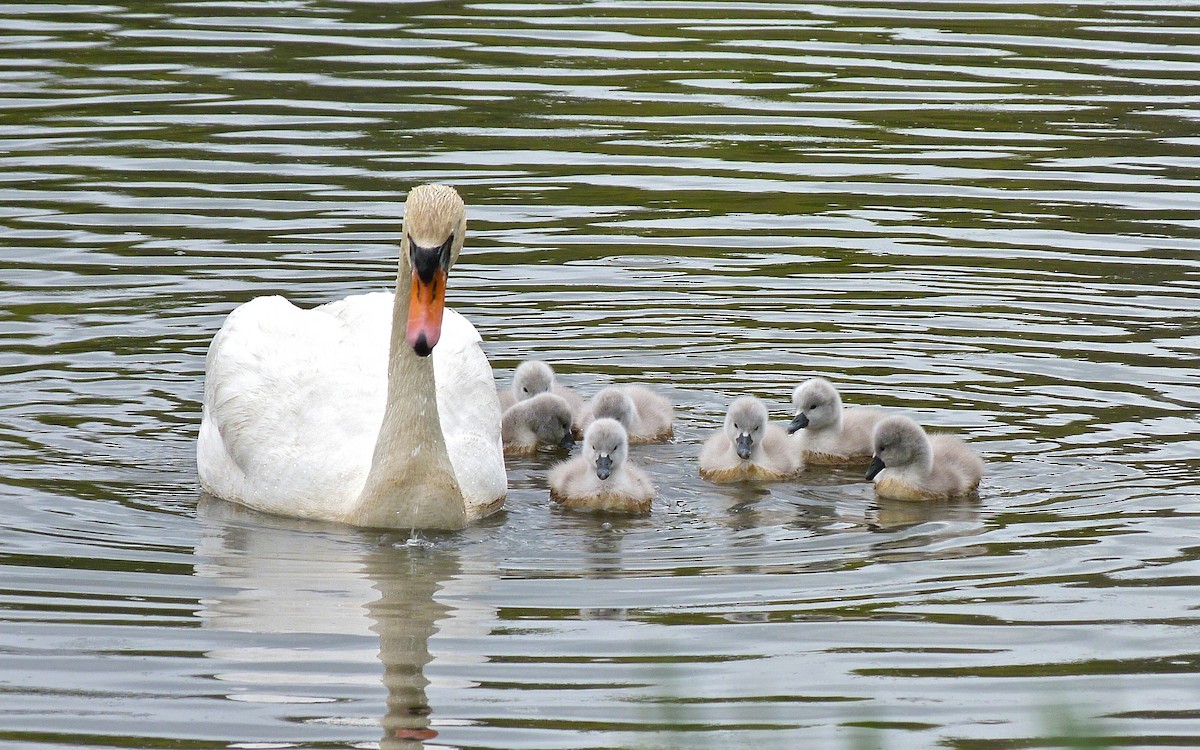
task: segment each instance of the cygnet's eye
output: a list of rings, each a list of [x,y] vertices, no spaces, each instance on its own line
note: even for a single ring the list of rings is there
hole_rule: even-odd
[[[735,429],[740,431],[741,428],[740,427],[735,421],[733,425]]]
[[[529,392],[527,387],[523,387],[522,390],[523,392],[527,393]]]
[[[813,403],[808,406],[808,410],[813,410],[817,408],[817,403]]]

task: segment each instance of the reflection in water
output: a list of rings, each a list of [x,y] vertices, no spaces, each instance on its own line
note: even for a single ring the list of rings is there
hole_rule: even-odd
[[[460,633],[478,628],[478,620],[491,616],[489,611],[458,611],[442,603],[436,595],[460,577],[458,553],[451,547],[436,548],[425,544],[406,544],[394,534],[375,534],[266,516],[205,496],[200,510],[205,532],[198,545],[197,575],[222,583],[223,594],[204,600],[201,615],[205,627],[247,632],[292,635],[376,636],[387,696],[381,747],[410,747],[412,742],[436,737],[431,725],[435,717],[425,689],[431,683],[424,671],[432,659],[428,641],[437,633]],[[259,690],[274,689],[280,694],[256,697],[261,700],[296,700],[289,693],[313,659],[311,644],[289,653],[284,640],[257,655],[278,670],[255,686]],[[326,716],[316,720],[335,722],[347,717]],[[330,654],[327,659],[346,660],[346,654]],[[236,682],[246,675],[236,674],[224,678]],[[224,659],[230,655],[218,652],[209,656]],[[288,656],[299,663],[289,669]]]
[[[977,521],[980,508],[980,499],[978,494],[945,502],[917,502],[877,498],[875,502],[867,511],[867,519],[872,528],[882,531],[899,529],[929,522],[942,520],[972,523]]]

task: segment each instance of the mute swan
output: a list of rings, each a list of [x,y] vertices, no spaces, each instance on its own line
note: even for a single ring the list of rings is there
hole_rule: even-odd
[[[447,276],[462,247],[466,222],[464,204],[453,187],[425,185],[412,189],[406,201],[396,294],[370,292],[303,311],[279,296],[255,298],[232,311],[210,345],[197,455],[200,484],[206,492],[265,512],[372,527],[459,529],[500,507],[508,490],[501,445],[501,415],[491,370],[473,324],[443,305]]]
[[[534,454],[540,446],[557,446],[570,450],[575,444],[572,434],[573,413],[566,400],[552,393],[546,392],[516,403],[504,411],[502,419],[503,446],[505,455],[517,456]]]
[[[580,425],[580,419],[584,406],[583,399],[572,390],[558,383],[554,370],[547,363],[537,360],[526,360],[519,365],[514,372],[511,388],[498,391],[502,410],[507,411],[510,407],[519,402],[545,392],[550,392],[566,400],[573,413],[573,428],[578,429]]]
[[[729,406],[723,427],[706,442],[700,457],[700,475],[707,479],[719,482],[746,480],[784,480],[793,478],[803,470],[803,460],[789,443],[786,433],[780,426],[769,423],[767,409],[761,400],[753,397],[740,397]]]
[[[600,418],[590,424],[585,433],[582,455],[555,467],[549,475],[551,499],[569,509],[630,513],[643,513],[649,510],[655,491],[653,485],[643,471],[628,462],[628,442],[625,429],[614,419]]]
[[[804,430],[797,441],[807,463],[833,465],[870,461],[872,453],[871,435],[874,425],[885,416],[884,412],[869,407],[843,408],[839,392],[830,382],[822,378],[812,378],[798,385],[794,391],[792,399],[795,410],[795,417],[787,428],[789,434]]]
[[[885,418],[876,425],[873,435],[874,456],[866,475],[867,480],[874,480],[877,496],[905,500],[942,500],[969,494],[977,488],[984,471],[983,462],[977,454],[960,440],[946,435],[927,436],[923,429],[908,417],[898,415]]]
[[[608,386],[597,392],[588,403],[583,420],[585,425],[598,418],[611,418],[621,423],[626,428],[629,444],[641,444],[664,441],[672,438],[674,409],[669,400],[644,385]]]

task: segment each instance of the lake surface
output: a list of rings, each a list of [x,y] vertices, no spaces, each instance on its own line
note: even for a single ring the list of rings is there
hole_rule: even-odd
[[[349,748],[1003,748],[1056,746],[1057,733],[1095,735],[1118,747],[1191,747],[1200,742],[1200,374],[1200,5],[1195,2],[729,2],[387,3],[286,1],[0,5],[0,743],[10,747]],[[660,490],[648,518],[604,520],[551,509],[544,479],[554,455],[512,462],[507,510],[458,535],[387,533],[271,519],[199,495],[194,458],[206,346],[234,305],[266,293],[309,306],[393,284],[405,191],[428,180],[456,184],[469,205],[468,248],[451,278],[450,303],[476,323],[502,387],[522,358],[545,358],[584,396],[609,383],[650,382],[678,404],[677,439],[633,450]],[[698,479],[695,455],[733,397],[756,394],[784,421],[793,385],[814,374],[837,381],[849,404],[877,404],[968,440],[988,461],[978,499],[932,506],[877,501],[858,470],[812,471],[791,485],[718,487]]]

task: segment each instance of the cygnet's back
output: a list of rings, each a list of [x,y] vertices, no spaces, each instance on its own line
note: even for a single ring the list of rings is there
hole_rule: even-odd
[[[967,495],[976,490],[984,472],[984,466],[980,457],[962,441],[947,435],[927,436],[923,429],[908,417],[898,415],[885,418],[876,425],[873,435],[874,456],[867,473],[867,480],[874,480],[877,494],[885,498],[909,500],[943,500]]]
[[[800,432],[797,441],[806,461],[811,464],[835,465],[870,461],[872,453],[872,434],[875,424],[887,415],[878,409],[861,407],[843,408],[839,392],[830,382],[822,378],[812,378],[800,384],[793,393],[794,418],[788,428],[789,433]]]
[[[722,429],[713,434],[706,443],[700,456],[700,473],[702,477],[717,482],[748,480],[778,481],[794,478],[803,468],[803,460],[790,444],[785,432],[780,426],[769,423],[767,410],[762,401],[753,397],[741,397],[730,405]]]
[[[614,419],[602,418],[591,423],[585,432],[583,449],[579,457],[558,465],[551,470],[549,480],[551,498],[564,507],[581,510],[627,513],[642,513],[648,511],[655,491],[648,477],[638,468],[628,462],[628,440],[624,427]]]
[[[502,436],[505,456],[532,455],[541,447],[560,447],[569,450],[574,447],[572,432],[573,413],[565,400],[553,393],[541,393],[533,397],[517,402],[505,410],[502,419]]]
[[[607,387],[596,393],[585,410],[584,422],[585,426],[595,419],[610,418],[619,422],[626,428],[630,444],[640,444],[663,441],[672,438],[674,413],[673,406],[668,399],[645,386],[637,385]]]

